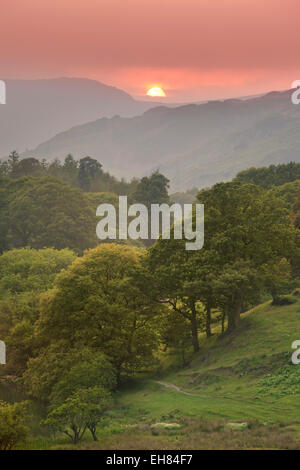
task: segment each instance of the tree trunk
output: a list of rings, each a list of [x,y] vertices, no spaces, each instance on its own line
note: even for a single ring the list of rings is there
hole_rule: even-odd
[[[74,437],[73,441],[75,445],[76,444],[79,442],[79,434],[76,430],[74,433]]]
[[[211,308],[209,304],[207,307],[206,305],[206,336],[208,337],[212,336],[211,329]]]
[[[98,439],[96,433],[96,427],[90,426],[89,425],[89,430],[91,433],[94,441],[98,441]]]
[[[226,311],[224,308],[224,311],[222,313],[222,334],[224,334],[225,330],[225,323],[226,315]]]
[[[182,367],[185,367],[186,364],[185,359],[185,351],[183,346],[181,349],[181,350]]]
[[[121,384],[121,365],[120,365],[116,367],[116,382],[117,388],[119,388]]]
[[[233,331],[237,328],[238,324],[236,313],[235,311],[229,311],[228,314],[228,324],[227,331]]]
[[[193,344],[194,352],[198,352],[199,350],[198,330],[197,324],[196,311],[194,301],[192,304],[191,327],[192,339]]]
[[[273,291],[271,291],[272,300],[272,304],[274,305],[278,305],[279,303],[280,297],[277,292]]]
[[[236,302],[234,307],[228,311],[228,331],[232,331],[236,330],[240,323],[240,319],[241,307],[242,303],[240,298],[238,298]]]

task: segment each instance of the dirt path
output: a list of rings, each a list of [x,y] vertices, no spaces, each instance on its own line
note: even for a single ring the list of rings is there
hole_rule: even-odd
[[[177,392],[185,395],[190,396],[201,398],[209,398],[209,395],[195,394],[183,391],[181,388],[174,384],[162,381],[152,380],[152,382],[156,383],[162,386],[173,390]],[[236,397],[226,396],[221,396],[217,395],[216,398],[229,400],[241,402],[251,404],[253,404],[253,400],[251,399],[240,398]],[[256,405],[264,406],[265,408],[266,404],[270,407],[270,402],[260,402],[262,403]],[[282,412],[282,408],[278,408],[273,406],[272,407],[273,411],[275,412],[279,410],[280,409]]]
[[[206,396],[204,395],[200,395],[189,393],[184,391],[179,387],[174,384],[161,381],[154,380],[152,381],[163,386],[167,388],[174,390],[179,393],[190,396],[194,396],[206,398]]]

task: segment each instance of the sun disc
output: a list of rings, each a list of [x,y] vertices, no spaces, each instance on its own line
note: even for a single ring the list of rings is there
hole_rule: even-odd
[[[147,96],[156,97],[164,97],[166,96],[164,90],[162,88],[158,87],[151,87],[147,92]]]

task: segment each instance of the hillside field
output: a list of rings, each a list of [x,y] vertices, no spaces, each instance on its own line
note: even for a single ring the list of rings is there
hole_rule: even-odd
[[[179,357],[161,356],[159,371],[151,372],[133,380],[115,395],[116,406],[113,411],[108,413],[98,434],[98,442],[92,442],[87,435],[78,448],[89,449],[149,449],[262,448],[292,449],[300,448],[300,366],[291,364],[292,342],[300,337],[300,300],[295,297],[295,303],[287,306],[275,307],[268,302],[257,307],[242,315],[241,328],[234,334],[221,336],[217,330],[209,340],[201,335],[201,351],[196,355],[190,356],[187,367],[182,368],[179,364]],[[37,437],[29,443],[29,448],[73,448],[66,438],[43,436]]]

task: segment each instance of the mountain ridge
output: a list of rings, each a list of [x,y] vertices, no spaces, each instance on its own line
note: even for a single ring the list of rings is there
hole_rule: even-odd
[[[137,101],[129,94],[117,88],[97,81],[84,78],[77,78],[59,77],[61,78],[45,79],[21,80],[9,79],[5,80],[7,92],[6,105],[0,105],[0,157],[6,157],[8,153],[14,150],[21,152],[36,146],[40,143],[51,138],[60,132],[67,130],[74,126],[98,119],[105,116],[111,117],[117,114],[125,116],[132,116],[141,113],[158,104],[155,102]]]
[[[230,180],[237,172],[253,166],[268,165],[272,163],[284,163],[291,160],[300,161],[300,107],[291,104],[291,90],[270,93],[247,100],[240,99],[216,100],[198,105],[192,104],[171,108],[160,106],[148,110],[139,116],[103,118],[70,129],[41,144],[31,151],[26,152],[23,156],[43,157],[51,159],[60,158],[71,152],[76,159],[88,155],[99,160],[107,170],[119,177],[141,176],[157,169],[163,172],[172,181],[172,191],[184,190],[192,186],[206,187],[220,180]]]

